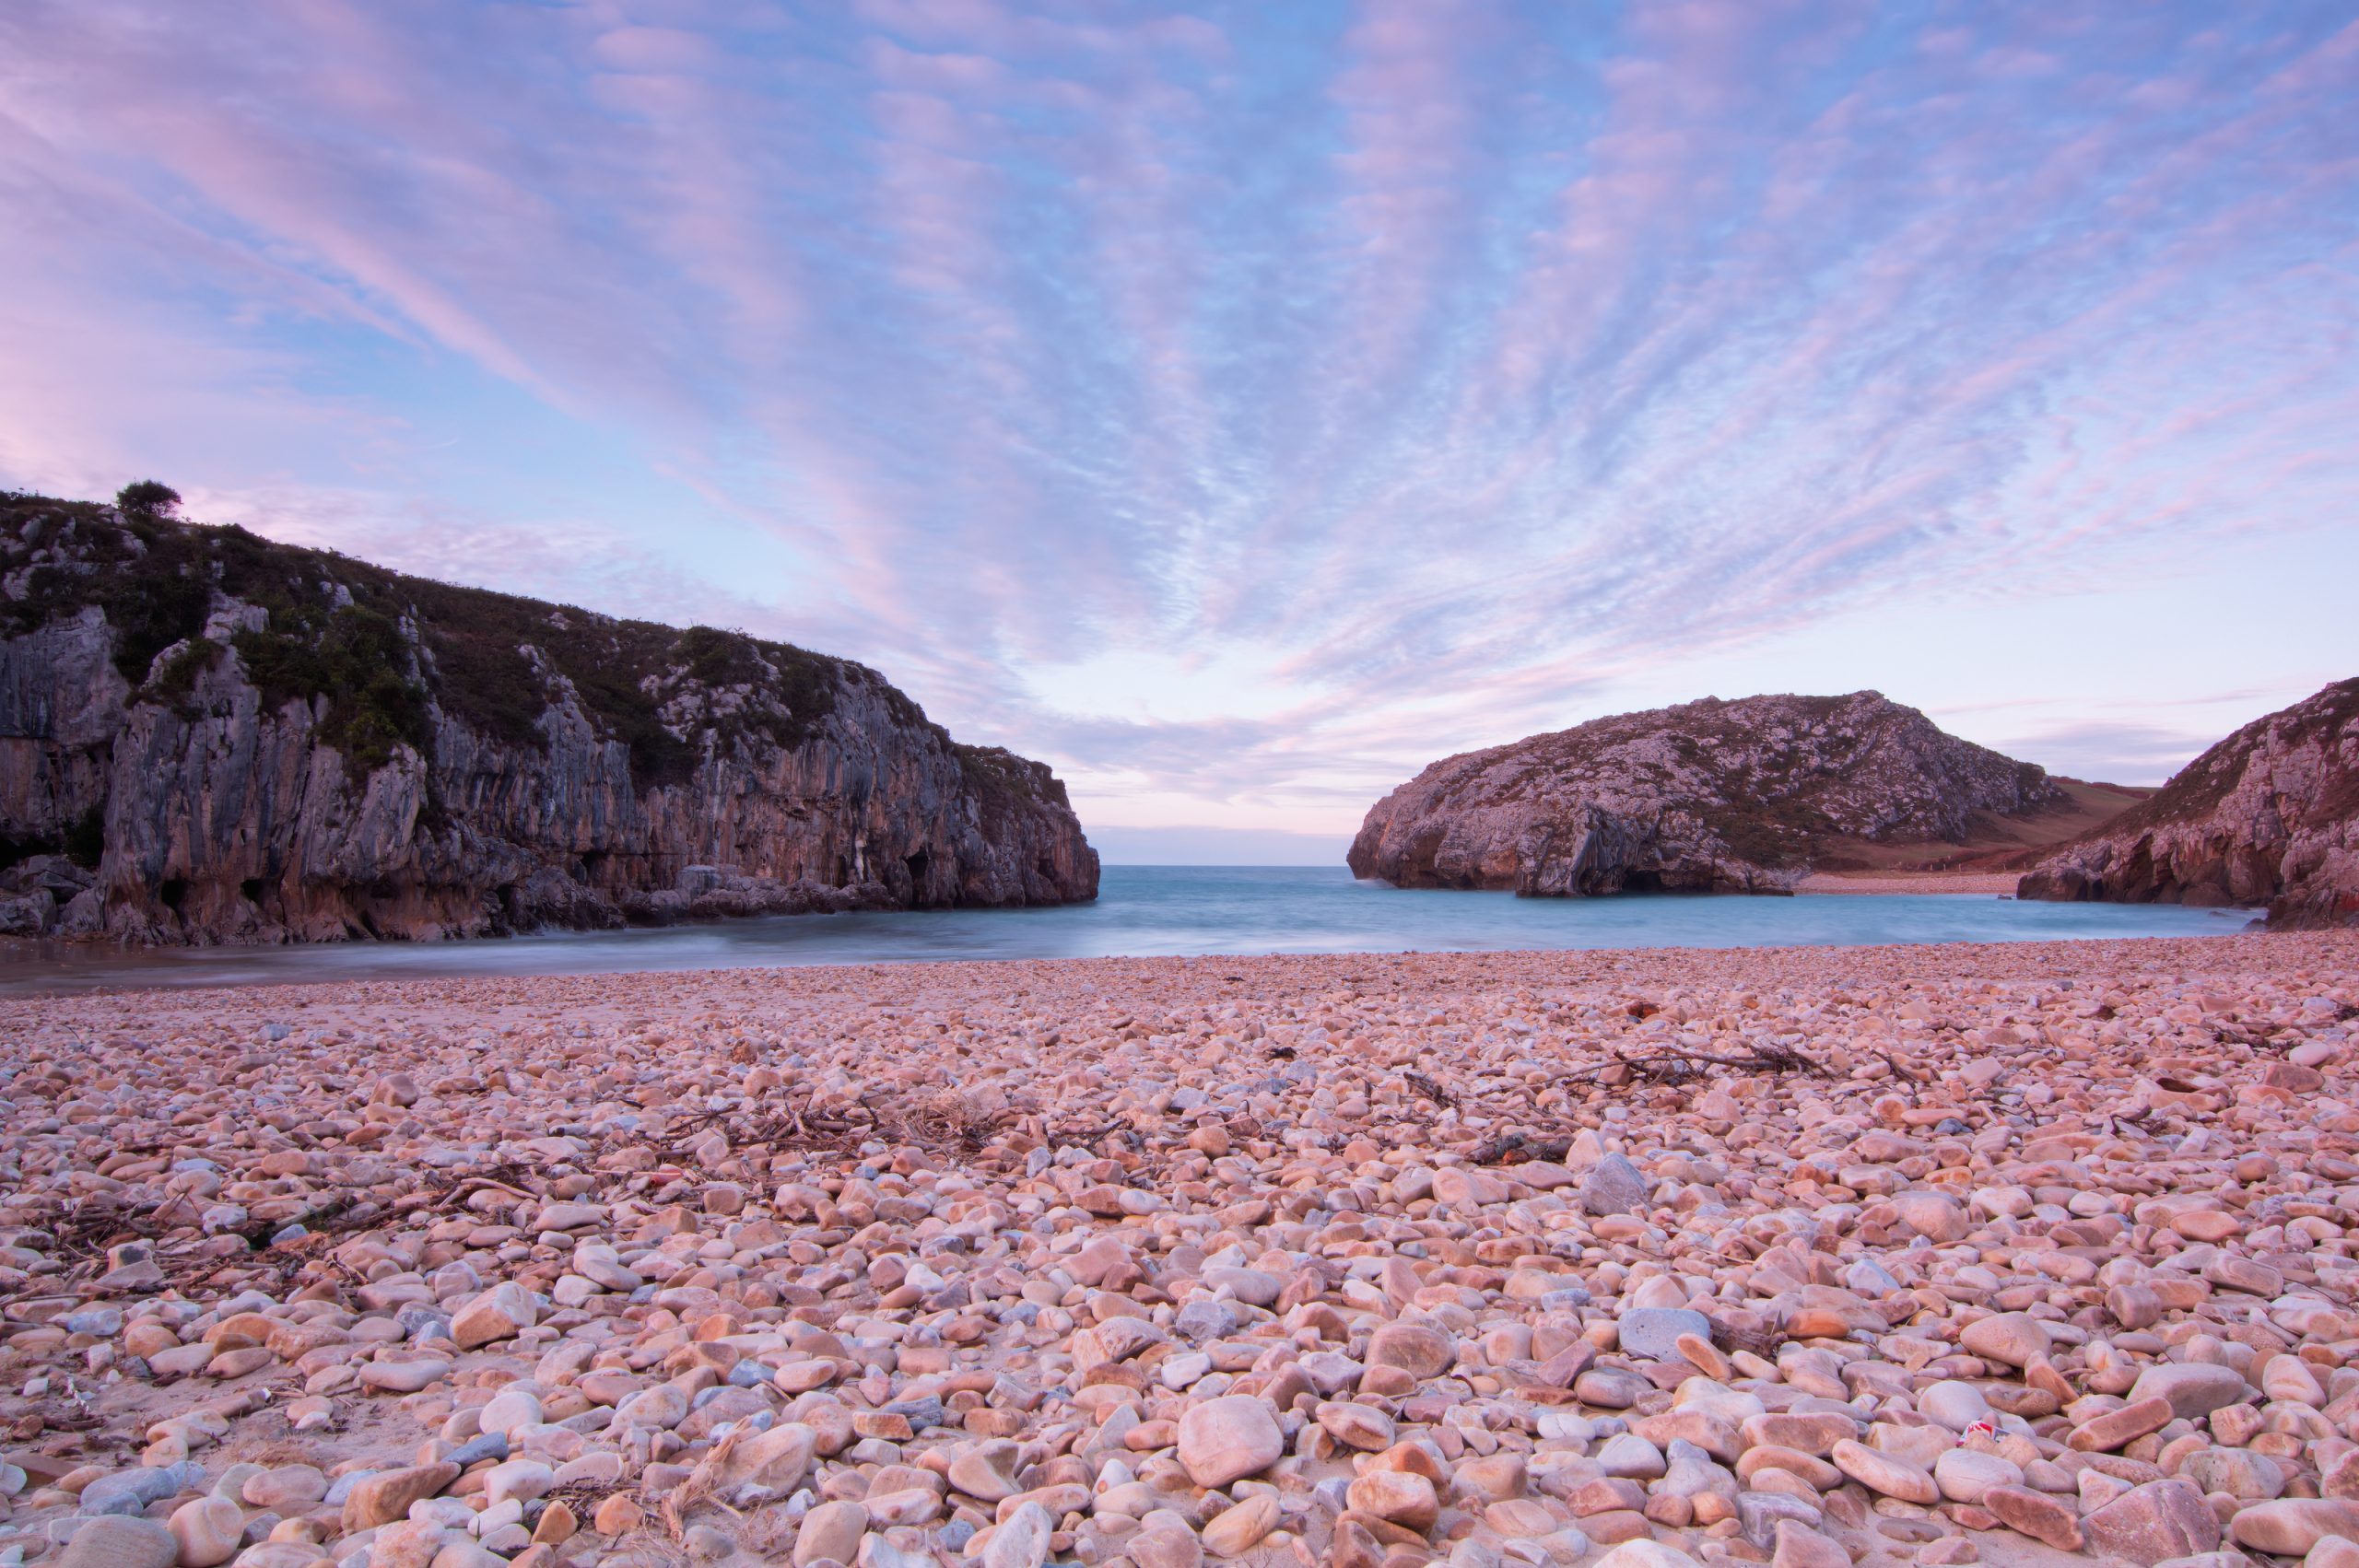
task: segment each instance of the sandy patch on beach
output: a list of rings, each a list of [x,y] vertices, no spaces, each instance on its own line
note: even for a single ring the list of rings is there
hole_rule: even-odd
[[[1794,889],[1800,895],[1871,895],[1918,894],[1965,895],[2013,897],[2022,872],[1895,872],[1813,873],[1804,878]]]

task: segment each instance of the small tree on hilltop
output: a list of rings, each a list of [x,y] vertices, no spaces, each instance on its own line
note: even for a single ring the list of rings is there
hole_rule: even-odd
[[[117,493],[116,505],[121,511],[147,516],[170,516],[179,506],[182,498],[176,490],[160,482],[150,479],[136,481],[126,485]]]

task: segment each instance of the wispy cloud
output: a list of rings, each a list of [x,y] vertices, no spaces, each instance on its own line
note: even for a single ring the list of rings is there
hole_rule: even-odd
[[[883,667],[961,732],[1050,756],[1102,819],[1330,831],[1432,755],[1605,712],[1684,661],[1737,654],[1862,604],[2133,594],[2224,550],[2281,563],[2290,593],[2351,556],[2359,463],[2359,24],[2334,5],[2088,6],[2019,0],[1935,12],[1775,0],[1642,0],[1585,8],[1495,0],[1344,0],[1297,6],[1062,0],[864,0],[845,8],[615,0],[562,8],[275,0],[242,8],[20,0],[0,29],[0,481],[98,491],[152,470],[252,527],[619,612],[747,624]],[[2058,614],[2059,669],[2082,672],[2094,719],[2025,713],[2026,753],[2060,768],[2150,772],[2196,737],[2139,718],[2176,695]],[[2269,707],[2318,658],[2222,638],[2220,680]],[[1893,692],[1970,652],[1863,645],[1853,684]]]

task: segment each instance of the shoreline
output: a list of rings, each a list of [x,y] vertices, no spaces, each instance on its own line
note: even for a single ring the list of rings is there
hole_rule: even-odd
[[[126,1000],[351,987],[359,988],[484,987],[546,983],[597,984],[653,980],[834,977],[910,971],[992,971],[1036,966],[1158,965],[1209,966],[1323,962],[1384,965],[1415,960],[1615,960],[1627,970],[1637,959],[1778,961],[1799,954],[1837,962],[1844,954],[1972,953],[2015,948],[2205,943],[2272,933],[2235,928],[2206,934],[2095,934],[1983,941],[1942,940],[1837,944],[1799,942],[1753,945],[1656,944],[1623,947],[1287,950],[1250,953],[958,956],[931,957],[887,955],[839,961],[452,973],[284,976],[68,986],[71,967],[59,965],[57,985],[10,982],[0,966],[0,1033],[9,1007],[89,999]],[[173,964],[172,954],[373,952],[380,949],[358,944],[293,944],[284,947],[241,949],[133,949],[131,953],[168,954],[154,961],[159,968]],[[406,954],[440,944],[386,944],[383,949]]]
[[[1610,965],[1628,972],[1650,962],[1784,965],[1791,960],[1823,960],[1839,965],[1843,955],[1883,955],[1886,953],[2003,953],[2013,948],[2122,948],[2136,950],[2301,936],[2345,936],[2345,931],[2259,931],[2241,927],[2200,934],[2105,934],[1846,943],[1762,943],[1755,945],[1657,943],[1614,948],[1285,948],[1262,953],[1032,953],[980,957],[852,957],[827,962],[780,962],[777,965],[684,965],[640,969],[557,969],[554,971],[471,971],[467,974],[371,974],[281,978],[231,978],[213,986],[135,986],[66,993],[0,992],[0,1029],[11,1008],[88,998],[170,998],[307,986],[536,986],[540,983],[636,983],[640,981],[783,981],[799,977],[839,978],[880,971],[963,971],[1136,965],[1190,969],[1244,965],[1397,965],[1401,962],[1522,962],[1526,965]],[[432,953],[452,943],[289,943],[265,948],[129,948],[130,955],[160,955],[160,965],[217,955],[275,955],[278,953]],[[551,931],[561,940],[592,935],[579,931]],[[474,939],[488,945],[529,939]],[[1701,896],[1748,898],[1744,894],[1697,894]]]
[[[2124,906],[2020,903],[1962,891],[1955,879],[1929,883],[1886,876],[1820,883],[1829,891],[1910,895],[1872,898],[1723,894],[1637,894],[1586,899],[1517,899],[1513,895],[1367,889],[1339,872],[1114,868],[1106,895],[1091,906],[1017,910],[949,910],[739,919],[608,931],[557,930],[486,940],[150,947],[0,941],[0,996],[393,978],[1047,959],[1168,954],[1619,951],[2070,940],[2222,934],[2246,922],[2216,912]]]
[[[2013,898],[2022,872],[1812,872],[1794,886],[1795,895],[1975,895]]]

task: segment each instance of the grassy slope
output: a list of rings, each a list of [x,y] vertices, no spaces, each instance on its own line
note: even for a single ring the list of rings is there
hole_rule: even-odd
[[[1855,839],[1830,840],[1815,865],[1828,872],[1913,872],[1943,871],[1983,872],[2027,870],[2059,844],[2094,833],[2156,792],[2154,789],[2088,782],[2058,776],[2053,779],[2070,797],[2069,803],[2008,817],[1978,813],[1971,820],[1971,835],[1964,845],[1937,841],[1872,843]]]

